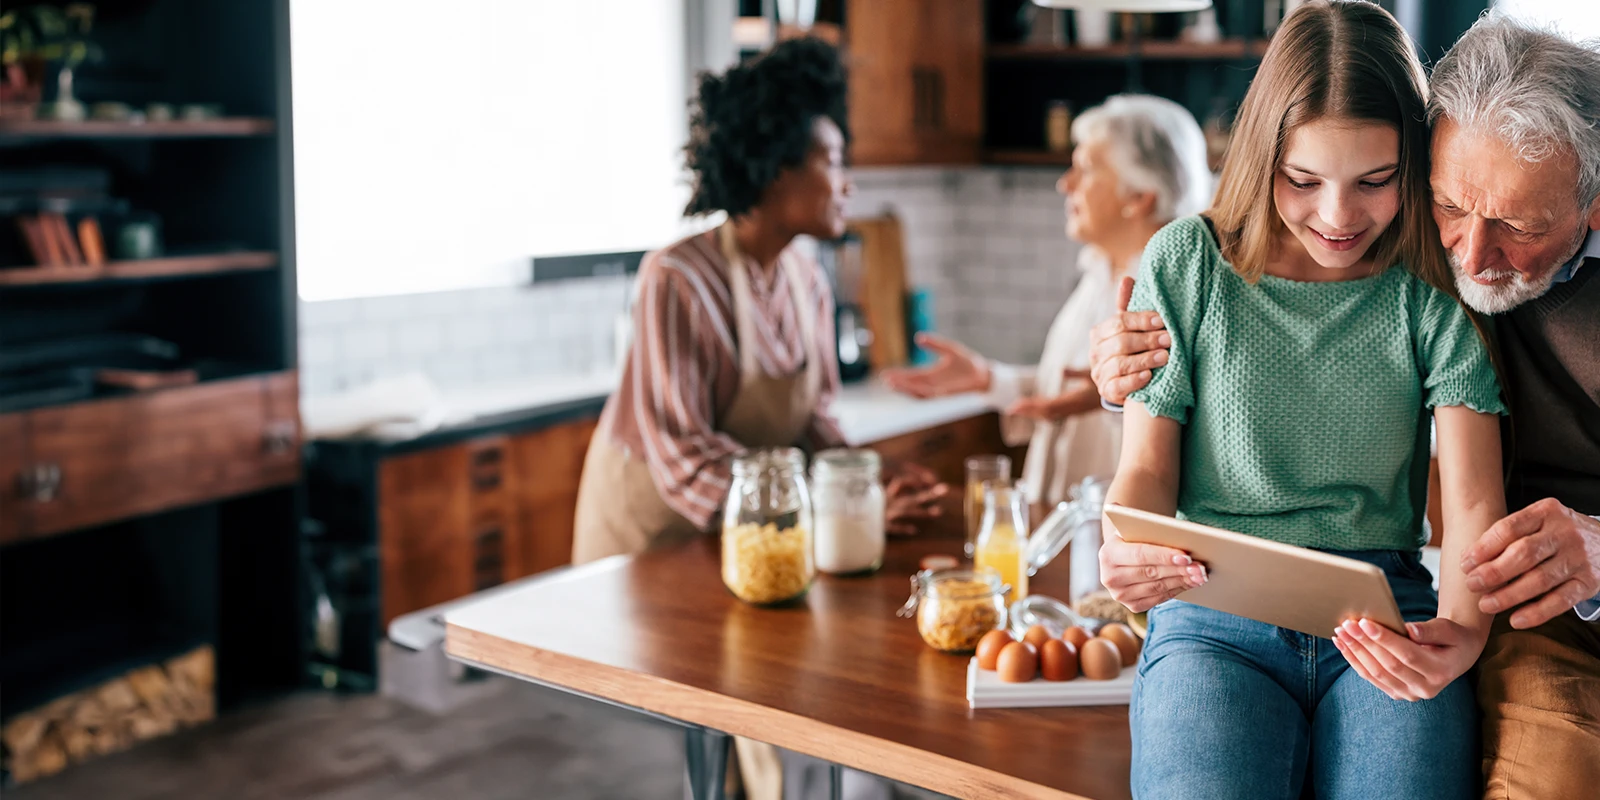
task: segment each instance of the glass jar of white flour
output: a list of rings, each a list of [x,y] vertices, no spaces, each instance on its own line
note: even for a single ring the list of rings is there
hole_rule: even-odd
[[[880,476],[881,460],[876,452],[866,449],[834,449],[821,452],[814,457],[811,470],[814,530],[813,536],[817,569],[832,574],[870,573],[882,565],[885,547],[885,496]]]

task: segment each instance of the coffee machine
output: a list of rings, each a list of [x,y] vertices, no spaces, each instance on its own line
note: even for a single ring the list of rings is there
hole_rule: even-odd
[[[865,314],[859,300],[863,274],[862,267],[862,241],[855,233],[847,233],[839,240],[818,242],[818,259],[830,279],[835,299],[835,326],[837,357],[841,380],[848,383],[865,379],[871,371],[870,355],[873,333],[868,327]]]

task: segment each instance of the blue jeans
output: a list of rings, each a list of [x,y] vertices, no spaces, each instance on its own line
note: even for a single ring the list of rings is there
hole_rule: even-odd
[[[1409,702],[1392,700],[1353,671],[1331,641],[1172,599],[1150,611],[1147,643],[1140,657],[1131,704],[1132,788],[1135,798],[1178,800],[1185,798],[1299,798],[1308,787],[1318,800],[1349,798],[1481,798],[1477,708],[1465,675],[1429,701]],[[1377,565],[1385,571],[1403,617],[1410,622],[1435,617],[1438,608],[1430,577],[1415,552],[1335,552]]]

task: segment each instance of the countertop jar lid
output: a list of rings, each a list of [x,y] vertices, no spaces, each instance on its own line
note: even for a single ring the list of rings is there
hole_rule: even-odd
[[[1002,582],[998,574],[990,570],[956,569],[922,570],[911,577],[912,592],[905,605],[897,612],[897,616],[908,617],[914,613],[921,600],[926,597],[956,601],[985,599],[1003,594],[1011,588]]]
[[[818,481],[835,475],[848,477],[861,475],[877,477],[881,468],[881,457],[874,450],[863,448],[834,448],[817,453],[813,458],[811,468],[812,477]]]

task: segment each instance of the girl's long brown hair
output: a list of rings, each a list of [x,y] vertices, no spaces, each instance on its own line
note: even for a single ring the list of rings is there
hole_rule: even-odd
[[[1274,181],[1289,134],[1299,126],[1325,117],[1392,125],[1399,132],[1399,215],[1371,247],[1378,270],[1402,261],[1422,279],[1455,296],[1453,282],[1432,215],[1428,157],[1430,140],[1426,117],[1427,83],[1408,35],[1390,14],[1373,3],[1356,0],[1326,0],[1304,4],[1291,13],[1274,36],[1239,111],[1209,217],[1214,224],[1224,256],[1247,282],[1258,280],[1286,231],[1274,203]]]

